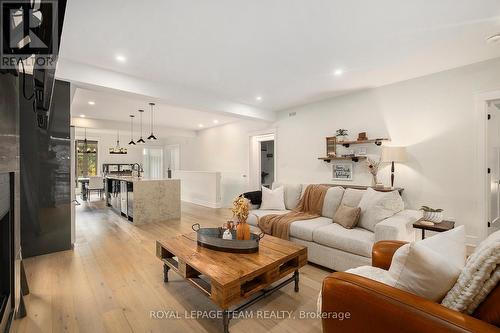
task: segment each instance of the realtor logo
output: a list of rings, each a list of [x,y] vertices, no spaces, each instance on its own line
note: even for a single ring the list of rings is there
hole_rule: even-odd
[[[0,14],[2,23],[0,27],[1,31],[0,38],[0,68],[18,68],[19,61],[24,61],[25,65],[31,66],[46,67],[54,67],[57,54],[58,40],[58,19],[57,10],[58,8],[56,0],[40,0],[36,1],[26,0],[17,1],[9,0],[4,0],[0,2]]]

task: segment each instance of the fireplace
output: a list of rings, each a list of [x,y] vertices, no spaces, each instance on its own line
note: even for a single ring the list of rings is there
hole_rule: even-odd
[[[14,304],[13,294],[14,286],[14,251],[13,244],[14,240],[13,197],[13,189],[10,174],[0,174],[0,331],[4,331],[6,326],[8,326],[13,312]]]

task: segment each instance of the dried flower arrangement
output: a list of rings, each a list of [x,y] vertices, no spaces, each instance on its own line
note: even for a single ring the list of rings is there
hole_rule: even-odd
[[[238,196],[233,202],[233,206],[232,211],[233,215],[239,222],[236,228],[236,235],[238,240],[246,240],[250,239],[250,228],[246,222],[249,215],[250,201],[243,196]]]
[[[372,176],[372,185],[374,186],[378,183],[377,176],[380,164],[380,162],[370,158],[367,158],[365,162],[368,169]]]
[[[236,217],[239,222],[246,222],[247,219],[249,215],[250,201],[246,198],[244,196],[240,196],[236,198],[235,198],[233,202],[233,207],[232,209],[233,217]]]

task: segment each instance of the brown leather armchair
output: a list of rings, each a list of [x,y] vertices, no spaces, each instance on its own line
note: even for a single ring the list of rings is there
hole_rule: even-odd
[[[471,316],[449,309],[439,304],[415,295],[357,275],[341,272],[334,272],[323,281],[322,294],[322,320],[323,332],[403,332],[407,333],[436,332],[500,332],[500,285],[496,287]],[[406,242],[396,241],[382,241],[375,244],[372,251],[372,266],[388,269],[395,251]]]

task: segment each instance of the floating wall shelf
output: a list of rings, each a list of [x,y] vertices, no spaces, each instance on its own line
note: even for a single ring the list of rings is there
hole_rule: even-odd
[[[366,156],[347,156],[345,157],[319,157],[318,159],[329,163],[333,160],[352,160],[353,162],[357,162],[362,159],[366,159]]]
[[[381,145],[383,141],[390,141],[390,139],[386,138],[379,138],[375,139],[366,140],[358,141],[337,141],[337,145],[341,145],[347,148],[351,145],[360,144],[366,144],[373,143],[378,146],[380,146]]]

